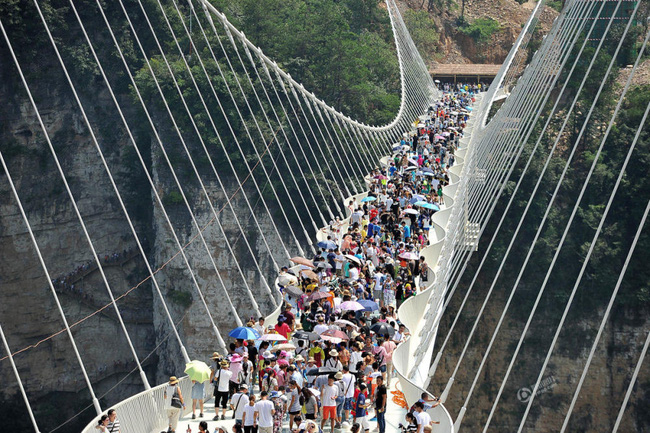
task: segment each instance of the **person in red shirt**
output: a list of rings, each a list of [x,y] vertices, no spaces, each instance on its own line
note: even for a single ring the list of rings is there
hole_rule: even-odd
[[[278,321],[276,325],[275,326],[275,331],[279,334],[286,338],[288,341],[289,337],[288,337],[292,330],[291,329],[285,322],[285,318],[281,315],[278,319]]]
[[[291,306],[290,304],[286,304],[284,310],[283,315],[285,318],[285,322],[287,326],[291,329],[291,331],[295,330],[295,317],[293,313],[291,311]]]

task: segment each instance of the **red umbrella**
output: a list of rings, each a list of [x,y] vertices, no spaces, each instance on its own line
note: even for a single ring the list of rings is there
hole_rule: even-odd
[[[349,340],[349,337],[343,332],[339,330],[330,329],[321,333],[321,337],[325,336],[337,338],[344,340]]]

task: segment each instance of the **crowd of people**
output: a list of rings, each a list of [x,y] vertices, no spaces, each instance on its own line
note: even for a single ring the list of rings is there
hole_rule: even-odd
[[[213,353],[209,382],[214,386],[215,412],[213,420],[225,420],[228,413],[235,421],[234,433],[281,433],[286,417],[291,432],[313,433],[337,429],[365,433],[370,431],[370,421],[376,421],[379,433],[385,433],[389,386],[394,375],[392,357],[396,347],[410,335],[395,312],[404,301],[426,287],[432,279],[432,271],[420,251],[430,243],[431,217],[444,205],[443,187],[449,183],[449,169],[454,163],[454,154],[470,111],[474,88],[443,92],[443,97],[415,122],[414,130],[395,144],[393,158],[385,168],[374,170],[368,178],[369,195],[361,201],[349,201],[350,221],[333,220],[325,230],[319,253],[311,258],[293,257],[294,266],[282,268],[277,280],[286,302],[282,313],[273,326],[266,326],[264,317],[245,325],[259,334],[257,339],[237,339],[231,344],[227,354]],[[434,423],[425,410],[439,404],[438,400],[426,394],[408,411],[403,429],[412,433],[430,432]],[[166,394],[170,433],[175,431],[181,410],[171,403],[175,398],[185,405],[176,377],[171,377]],[[203,410],[204,383],[194,382],[192,388],[192,419],[206,417]],[[207,431],[207,419],[200,424]]]
[[[52,283],[55,290],[59,292],[64,292],[73,293],[88,301],[93,301],[93,297],[90,291],[85,291],[75,283],[94,270],[98,269],[98,264],[94,261],[87,261],[68,273],[52,279]],[[111,254],[106,254],[103,258],[99,257],[103,265],[109,265],[119,263],[135,255],[137,251],[133,246],[120,252],[115,252]]]

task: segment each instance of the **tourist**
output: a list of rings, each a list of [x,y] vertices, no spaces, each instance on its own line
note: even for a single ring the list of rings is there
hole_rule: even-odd
[[[335,379],[334,375],[329,375],[327,384],[322,387],[321,396],[322,412],[321,429],[324,429],[324,426],[327,420],[330,420],[331,428],[332,433],[334,432],[336,420],[336,401],[339,391],[339,387],[334,385]]]
[[[292,430],[293,428],[294,418],[300,414],[302,409],[302,406],[300,402],[300,396],[301,390],[299,385],[295,380],[291,379],[289,382],[289,397],[288,395],[289,402],[288,406],[289,416],[289,429]]]
[[[255,403],[255,419],[254,424],[258,426],[259,433],[273,433],[273,417],[275,414],[274,404],[268,400],[268,394],[266,391],[262,391],[260,395],[260,400]]]
[[[117,418],[117,414],[115,409],[109,409],[107,413],[109,420],[109,422],[107,426],[107,429],[109,433],[120,433],[120,423],[118,419]]]
[[[218,416],[219,406],[221,406],[221,420],[225,420],[225,412],[226,412],[229,394],[230,378],[232,377],[232,373],[229,369],[228,361],[222,360],[220,364],[220,368],[214,380],[214,393],[215,401],[214,405],[215,409],[215,416],[212,420],[219,420]]]
[[[107,427],[109,422],[109,418],[108,415],[104,414],[100,418],[96,427],[96,429],[100,430],[102,433],[106,433],[108,432]]]
[[[231,398],[230,403],[230,407],[233,411],[233,418],[238,424],[242,424],[242,418],[245,407],[247,406],[249,401],[248,390],[248,385],[242,384],[239,388],[238,392],[234,394]]]
[[[184,402],[180,387],[178,385],[179,381],[175,376],[171,376],[164,392],[165,406],[169,423],[169,432],[174,433],[176,429],[181,412],[181,409],[186,408]]]
[[[192,380],[192,388],[191,392],[192,404],[192,419],[196,419],[196,415],[195,413],[197,405],[200,407],[200,412],[199,417],[201,418],[203,417],[204,399],[204,383]]]
[[[357,398],[356,397],[355,410],[354,423],[358,423],[364,432],[369,432],[370,428],[367,413],[367,409],[371,404],[370,402],[366,402],[366,392],[367,386],[363,382],[358,385],[358,390],[359,392]]]
[[[423,426],[431,424],[431,420],[430,416],[424,409],[424,404],[419,401],[414,404],[415,410],[415,416],[417,421],[418,427],[417,433],[423,433]]]
[[[256,412],[255,404],[256,400],[255,394],[251,393],[249,397],[248,405],[245,405],[242,414],[242,424],[244,429],[244,433],[257,433]]]
[[[380,433],[385,433],[386,429],[386,424],[385,415],[387,404],[387,390],[384,384],[382,375],[375,378],[376,382],[376,387],[374,395],[375,397],[375,408],[378,427]]]

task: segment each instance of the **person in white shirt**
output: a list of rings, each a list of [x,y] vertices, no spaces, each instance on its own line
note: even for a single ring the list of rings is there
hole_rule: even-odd
[[[248,403],[249,399],[248,392],[248,386],[244,384],[239,387],[239,392],[235,393],[231,398],[230,404],[231,408],[234,412],[234,418],[236,422],[242,424],[242,417],[244,409]]]
[[[319,335],[328,330],[329,328],[324,322],[324,315],[319,315],[318,320],[318,324],[314,327],[313,332]]]
[[[355,266],[350,266],[349,273],[350,279],[354,281],[357,281],[359,278],[359,269]]]
[[[349,419],[350,411],[352,408],[352,403],[354,399],[355,386],[354,385],[355,379],[355,375],[351,374],[348,366],[344,366],[343,369],[342,381],[344,386],[344,399],[345,397],[344,406],[344,421],[347,421]]]
[[[349,369],[352,374],[357,374],[357,367],[358,363],[362,361],[362,357],[359,348],[355,342],[351,342],[350,347],[351,352],[350,354]]]
[[[424,411],[424,406],[422,402],[419,401],[415,403],[415,416],[418,422],[418,429],[417,433],[423,433],[423,427],[426,425],[431,425],[431,418],[428,413]]]
[[[336,399],[339,393],[339,387],[334,384],[335,378],[333,374],[328,377],[328,384],[323,386],[321,396],[322,412],[321,429],[323,429],[326,421],[329,419],[331,424],[331,432],[333,433],[334,431],[336,419]]]
[[[255,407],[255,401],[256,399],[254,394],[250,394],[248,405],[245,405],[242,414],[242,424],[244,428],[244,433],[257,433],[257,427],[255,415],[256,410]]]
[[[258,323],[252,328],[255,329],[260,335],[264,335],[265,327],[264,325],[265,319],[264,317],[260,317]]]
[[[254,424],[258,426],[259,430],[259,433],[273,433],[273,416],[275,413],[274,403],[267,399],[268,395],[267,391],[262,391],[261,396],[261,400],[255,404],[255,420]]]
[[[169,421],[169,430],[175,432],[181,412],[181,408],[184,408],[185,406],[180,387],[178,386],[179,380],[175,376],[169,377],[169,383],[165,390],[164,395],[166,410]],[[176,397],[182,406],[180,407],[174,405],[173,399]]]
[[[339,355],[338,350],[334,349],[329,352],[330,357],[325,363],[325,367],[328,367],[336,369],[337,371],[341,371],[343,367],[343,366],[341,362],[338,357]]]
[[[215,416],[213,420],[218,420],[218,410],[220,404],[222,409],[221,420],[225,420],[225,415],[229,394],[229,384],[233,373],[228,369],[229,367],[228,361],[224,360],[220,363],[221,368],[214,374],[214,380],[215,412]]]

